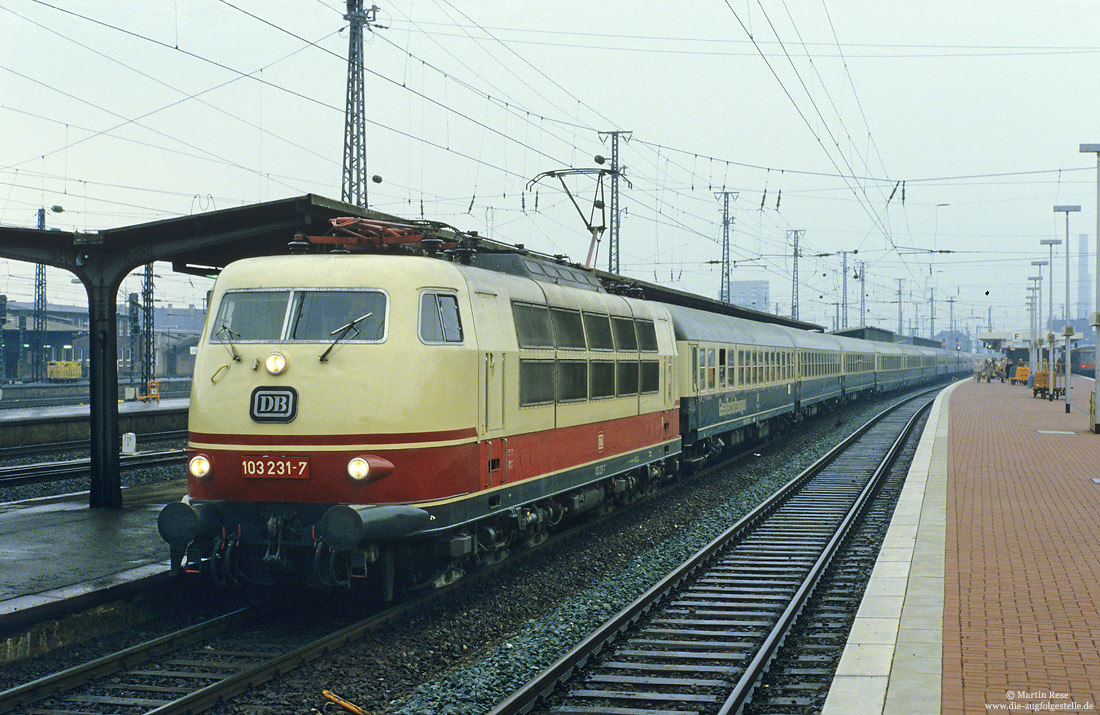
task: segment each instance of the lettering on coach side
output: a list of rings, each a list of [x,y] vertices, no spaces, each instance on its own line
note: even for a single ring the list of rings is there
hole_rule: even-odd
[[[288,387],[261,387],[253,390],[250,402],[250,417],[257,422],[272,422],[287,423],[292,421],[296,418],[298,398],[295,389]]]

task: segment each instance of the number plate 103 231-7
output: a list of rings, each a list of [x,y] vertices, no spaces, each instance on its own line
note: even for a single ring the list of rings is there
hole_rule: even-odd
[[[243,456],[242,461],[242,475],[246,478],[304,479],[309,479],[309,457],[293,456]]]

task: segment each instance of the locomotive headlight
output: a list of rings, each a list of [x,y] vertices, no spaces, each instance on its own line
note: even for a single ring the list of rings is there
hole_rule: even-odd
[[[361,457],[355,457],[350,460],[347,467],[347,470],[350,477],[356,480],[362,480],[368,477],[370,473],[370,465],[368,461]]]
[[[264,365],[267,370],[271,375],[280,375],[284,373],[288,366],[288,362],[285,356],[278,352],[273,352],[266,357]]]
[[[203,478],[209,475],[211,468],[210,460],[204,455],[199,454],[191,458],[188,463],[188,468],[189,474],[197,478]]]

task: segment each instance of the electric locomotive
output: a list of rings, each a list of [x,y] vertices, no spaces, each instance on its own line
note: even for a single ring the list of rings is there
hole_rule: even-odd
[[[517,254],[501,257],[513,274],[420,255],[336,252],[247,259],[228,265],[217,280],[196,357],[189,415],[188,497],[163,509],[157,523],[177,570],[206,570],[219,582],[265,583],[302,579],[325,587],[370,578],[387,598],[399,587],[446,584],[460,577],[469,564],[497,561],[518,545],[538,543],[562,518],[634,498],[674,470],[681,440],[673,376],[676,345],[669,314],[661,305],[605,292],[589,271]],[[363,221],[341,243],[421,242],[415,226],[396,229]]]

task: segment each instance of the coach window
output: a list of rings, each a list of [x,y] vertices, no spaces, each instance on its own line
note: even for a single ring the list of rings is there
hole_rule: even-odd
[[[745,352],[742,350],[738,350],[737,357],[737,361],[738,385],[746,385],[745,368]]]
[[[583,360],[562,360],[557,362],[557,401],[564,402],[582,401],[588,399],[588,363]]]
[[[569,349],[584,350],[586,346],[580,311],[552,308],[550,309],[557,346],[561,349]]]
[[[364,341],[380,341],[384,339],[387,307],[387,296],[379,291],[352,291],[311,290],[307,291],[296,291],[290,316],[288,335],[289,340],[314,341],[331,341],[335,335],[345,334],[343,338],[345,342]]]
[[[554,341],[549,312],[547,307],[518,303],[513,303],[513,310],[519,347],[524,348],[542,348],[553,349]]]
[[[615,393],[615,363],[611,361],[590,361],[590,399],[596,399],[614,397]]]
[[[520,360],[520,406],[529,406],[553,403],[555,398],[554,371],[555,363],[550,360]]]
[[[639,350],[643,352],[656,352],[658,349],[658,344],[654,322],[650,320],[636,320],[637,339]]]
[[[445,293],[426,292],[421,295],[419,326],[419,336],[422,342],[432,344],[463,343],[463,334],[456,295]]]
[[[638,343],[633,320],[629,318],[625,318],[612,316],[611,321],[614,336],[615,348],[621,352],[636,352],[638,349]]]
[[[612,338],[610,322],[608,316],[604,315],[585,312],[582,316],[585,330],[587,334],[589,350],[614,350],[614,344]]]
[[[716,386],[716,358],[714,349],[707,349],[707,389],[713,391]]]
[[[721,390],[726,388],[727,379],[726,375],[727,369],[726,361],[727,361],[727,350],[723,348],[718,351],[718,385]]]

